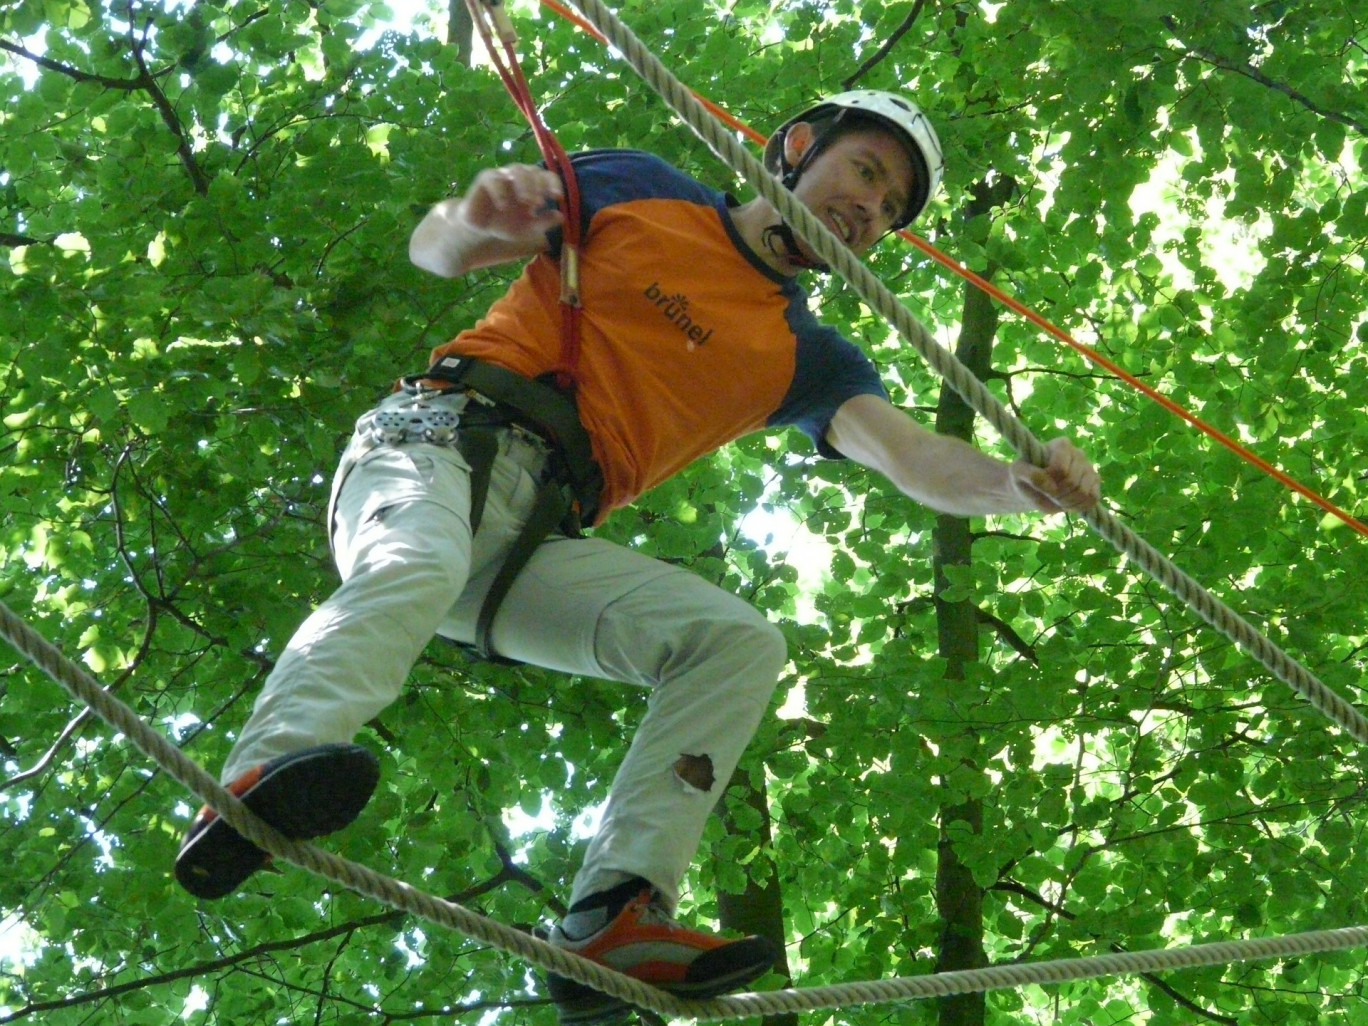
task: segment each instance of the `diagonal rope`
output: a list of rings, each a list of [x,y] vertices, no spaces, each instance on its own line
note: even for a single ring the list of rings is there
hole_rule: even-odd
[[[103,688],[93,676],[69,659],[0,601],[0,635],[78,700],[84,703],[201,800],[213,807],[229,825],[263,850],[401,911],[405,911],[516,955],[543,968],[666,1015],[684,1015],[684,1003],[656,989],[513,928],[311,845],[290,839],[265,823],[165,736],[147,724],[131,707]]]
[[[855,1004],[884,1003],[1037,984],[1061,983],[1105,976],[1220,965],[1235,961],[1278,958],[1368,946],[1368,926],[1166,949],[1012,965],[822,987],[735,995],[703,1002],[684,1001],[558,947],[309,844],[288,839],[262,821],[170,741],[0,602],[0,634],[39,668],[126,737],[184,786],[215,808],[234,829],[266,851],[378,901],[497,948],[533,964],[668,1017],[707,1020],[839,1008]]]
[[[576,5],[642,77],[713,151],[765,199],[770,202],[818,254],[850,283],[870,307],[885,317],[931,366],[1030,463],[1045,467],[1049,457],[1043,444],[950,352],[946,350],[862,261],[755,159],[733,132],[712,117],[693,95],[600,0],[575,0]],[[1363,745],[1368,743],[1368,721],[1358,710],[1172,562],[1101,507],[1080,515],[1101,535],[1176,596],[1308,701],[1315,709]]]
[[[1368,537],[1368,526],[1308,486],[1297,480],[1157,389],[1147,384],[1093,347],[1083,343],[1036,311],[910,232],[902,230],[898,234],[934,261],[959,276],[1072,349],[1088,361],[1100,367],[1254,467],[1339,520],[1360,535]]]

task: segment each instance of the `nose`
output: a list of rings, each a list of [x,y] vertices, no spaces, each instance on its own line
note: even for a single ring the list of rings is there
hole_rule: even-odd
[[[882,213],[885,201],[876,189],[870,189],[863,195],[856,198],[854,202],[854,211],[860,235],[867,239],[881,233],[885,219]]]

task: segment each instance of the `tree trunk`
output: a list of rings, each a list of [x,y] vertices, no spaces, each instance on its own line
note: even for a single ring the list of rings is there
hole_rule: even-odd
[[[937,971],[979,968],[987,964],[983,944],[983,891],[953,845],[952,824],[963,824],[977,837],[983,830],[982,803],[978,798],[964,799],[958,794],[947,794],[940,810],[941,827],[936,878],[936,903],[941,922]],[[949,603],[941,595],[950,584],[947,567],[969,568],[972,564],[970,523],[965,518],[940,515],[933,533],[933,560],[939,653],[947,662],[946,675],[952,679],[964,679],[968,665],[979,660],[977,609],[973,597]],[[985,292],[966,284],[961,330],[955,354],[980,380],[990,371],[992,346],[998,320],[998,309]],[[936,421],[937,432],[972,441],[975,413],[947,384],[941,390]],[[987,1004],[982,992],[941,998],[937,1003],[939,1026],[984,1026]],[[967,220],[984,215],[1011,195],[1012,183],[1003,182],[996,188],[980,187],[966,212]],[[963,766],[975,773],[983,772],[972,754],[963,758]]]
[[[772,832],[767,793],[763,781],[758,788],[752,782],[752,775],[743,769],[739,769],[733,776],[728,792],[729,797],[741,800],[759,814],[761,821],[757,838],[762,853],[752,862],[752,871],[747,874],[745,890],[738,896],[718,890],[717,895],[720,923],[724,930],[762,936],[773,942],[782,955],[774,969],[784,977],[784,986],[791,986],[792,980],[784,948],[785,934],[782,895],[777,873],[768,853],[772,851]],[[790,1013],[763,1017],[762,1026],[798,1026],[798,1015]],[[769,870],[765,885],[756,881],[756,875],[764,876],[764,868]],[[724,819],[730,832],[732,825],[724,810]]]
[[[473,39],[474,27],[470,12],[465,0],[449,0],[449,16],[447,44],[456,47],[461,63],[470,67],[473,53]]]

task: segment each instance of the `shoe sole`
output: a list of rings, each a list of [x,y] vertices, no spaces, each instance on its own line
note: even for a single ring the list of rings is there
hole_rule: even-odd
[[[556,986],[563,994],[555,1000],[560,1026],[602,1026],[627,1019],[634,1007],[623,1000],[565,978],[560,978]],[[778,954],[767,941],[757,946],[757,960],[727,975],[695,983],[685,982],[651,985],[678,998],[689,1000],[703,1000],[724,995],[745,986],[764,975],[777,962]]]
[[[260,780],[240,796],[245,805],[270,825],[292,839],[310,839],[340,830],[354,821],[368,802],[379,779],[379,764],[373,754],[358,745],[323,745],[303,751],[264,773]],[[197,898],[216,899],[228,895],[270,860],[269,854],[246,839],[218,816],[186,841],[175,861],[175,876],[182,887]]]

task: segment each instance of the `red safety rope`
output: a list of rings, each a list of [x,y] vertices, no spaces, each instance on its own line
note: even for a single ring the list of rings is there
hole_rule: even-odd
[[[559,364],[554,370],[556,385],[571,391],[576,385],[581,343],[581,325],[582,311],[579,274],[579,252],[582,240],[579,188],[576,175],[567,153],[542,119],[516,55],[517,36],[501,0],[465,0],[473,21],[496,69],[509,94],[531,127],[547,167],[559,175],[564,190],[559,205],[563,216],[560,260],[561,282],[562,337]]]

